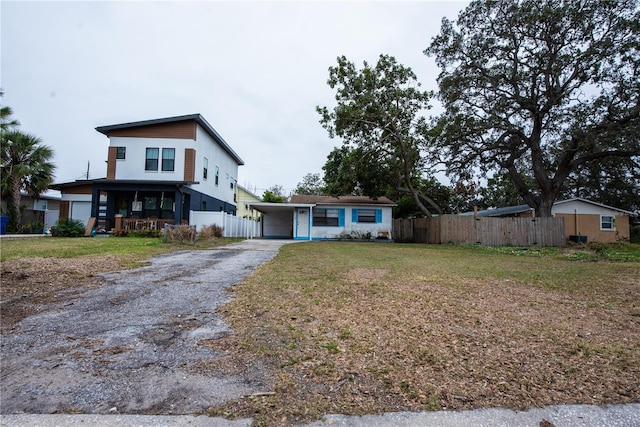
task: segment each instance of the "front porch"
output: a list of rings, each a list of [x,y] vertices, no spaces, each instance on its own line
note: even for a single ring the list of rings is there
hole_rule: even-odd
[[[174,219],[147,218],[129,217],[124,217],[116,213],[115,221],[115,225],[114,229],[117,231],[124,230],[130,231],[143,230],[160,230],[164,228],[165,224],[174,225]]]

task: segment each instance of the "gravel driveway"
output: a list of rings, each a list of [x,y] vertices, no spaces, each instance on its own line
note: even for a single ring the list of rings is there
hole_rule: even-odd
[[[47,305],[43,311],[20,322],[14,333],[4,336],[2,341],[1,394],[0,412],[4,414],[68,412],[95,413],[121,412],[127,413],[182,414],[206,410],[210,406],[244,395],[269,390],[270,382],[259,365],[234,369],[234,374],[225,373],[215,374],[199,372],[198,363],[213,361],[222,355],[198,343],[202,340],[219,338],[232,333],[216,310],[230,299],[226,289],[254,271],[258,266],[274,257],[285,241],[250,240],[214,250],[181,252],[155,257],[147,267],[101,275],[106,284],[58,304]]]

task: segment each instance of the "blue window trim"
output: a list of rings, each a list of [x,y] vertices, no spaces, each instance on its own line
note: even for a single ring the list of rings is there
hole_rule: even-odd
[[[382,209],[375,209],[375,223],[382,223]],[[359,209],[353,207],[352,212],[352,223],[358,223],[358,217]],[[367,208],[368,211],[372,208]]]

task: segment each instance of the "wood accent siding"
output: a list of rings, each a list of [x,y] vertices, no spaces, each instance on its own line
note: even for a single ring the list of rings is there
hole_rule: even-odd
[[[148,138],[190,139],[195,140],[196,138],[196,129],[197,125],[195,120],[188,120],[169,123],[163,123],[152,125],[134,127],[109,131],[108,137],[125,137]]]
[[[64,201],[60,201],[59,208],[59,218],[60,220],[69,218],[70,210],[70,202],[67,200],[62,200]]]
[[[186,148],[185,151],[184,177],[184,181],[195,181],[196,156],[195,150],[190,148]]]
[[[88,185],[83,185],[66,188],[65,188],[60,191],[64,194],[85,194],[91,195],[93,190],[91,184],[86,184]]]
[[[107,170],[107,174],[106,179],[116,179],[116,165],[117,147],[111,145],[108,149]]]

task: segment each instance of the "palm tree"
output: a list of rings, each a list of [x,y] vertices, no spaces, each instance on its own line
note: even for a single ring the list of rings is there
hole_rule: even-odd
[[[38,198],[47,188],[52,183],[55,167],[51,162],[53,151],[50,147],[43,145],[40,138],[16,130],[6,131],[4,125],[0,133],[1,150],[1,180],[0,184],[3,198],[7,198],[10,219],[9,228],[18,231],[21,226],[21,211],[20,207],[21,191],[26,191],[31,197]]]
[[[19,122],[16,120],[10,118],[13,113],[11,108],[7,106],[2,106],[4,107],[0,107],[0,130],[3,134],[8,131],[12,128],[18,126]],[[0,97],[2,94],[1,89],[0,91]]]

